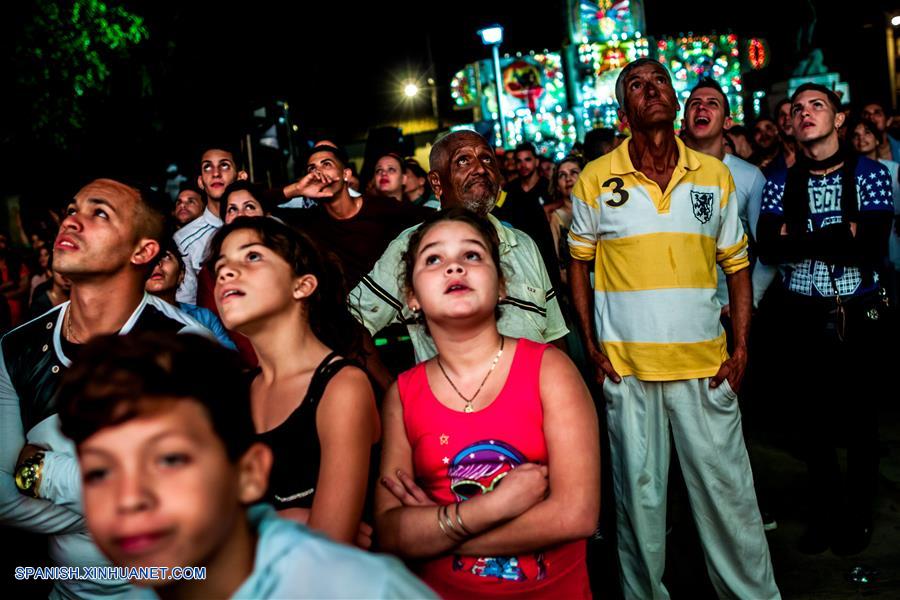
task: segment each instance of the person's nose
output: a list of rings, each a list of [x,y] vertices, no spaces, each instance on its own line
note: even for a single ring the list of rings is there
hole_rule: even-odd
[[[465,270],[461,263],[457,261],[452,261],[447,265],[446,272],[447,275],[454,275],[461,274],[465,272]]]
[[[134,472],[123,472],[117,486],[117,511],[122,514],[138,512],[150,508],[154,502],[151,483],[153,478],[136,471]]]
[[[73,231],[80,231],[84,228],[78,211],[76,210],[74,213],[66,215],[60,224],[60,230]]]
[[[228,261],[218,269],[216,276],[216,280],[218,284],[223,284],[227,282],[232,281],[237,277],[238,271]]]

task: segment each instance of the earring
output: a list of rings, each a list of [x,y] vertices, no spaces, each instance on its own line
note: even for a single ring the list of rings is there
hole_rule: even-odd
[[[409,308],[413,313],[418,315],[418,314],[421,310],[421,308],[417,306],[410,306]]]

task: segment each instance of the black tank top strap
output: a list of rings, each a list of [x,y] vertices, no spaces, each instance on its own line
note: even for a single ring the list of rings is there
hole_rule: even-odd
[[[351,359],[340,357],[337,352],[332,351],[318,366],[310,382],[304,403],[313,404],[317,403],[321,398],[330,380],[342,369],[347,366],[359,366],[357,362]]]

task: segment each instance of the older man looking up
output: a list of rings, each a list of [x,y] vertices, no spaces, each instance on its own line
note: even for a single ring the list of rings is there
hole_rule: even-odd
[[[662,578],[665,562],[665,518],[671,428],[712,583],[720,597],[769,599],[779,597],[752,481],[751,469],[741,430],[737,394],[746,364],[751,297],[746,238],[739,220],[734,183],[726,165],[712,157],[689,149],[675,136],[673,124],[679,108],[669,73],[656,61],[642,58],[627,65],[615,84],[620,117],[630,128],[633,135],[614,151],[588,164],[573,190],[573,221],[568,240],[573,259],[570,276],[573,301],[588,355],[606,399],[616,500],[618,547],[625,598],[669,598]],[[727,276],[734,336],[734,353],[729,358],[715,294],[717,263]],[[596,278],[592,291],[589,275],[592,267]]]
[[[500,254],[506,274],[506,293],[501,303],[503,311],[497,326],[501,334],[512,337],[521,337],[540,342],[549,342],[565,336],[567,330],[546,267],[534,242],[526,233],[503,225],[489,213],[496,201],[501,177],[494,152],[483,137],[473,131],[457,131],[442,137],[431,149],[429,181],[443,209],[461,206],[488,218],[497,230],[500,241]],[[436,355],[434,345],[405,302],[405,291],[401,288],[402,270],[401,258],[416,227],[403,231],[389,246],[373,268],[351,292],[349,301],[358,318],[372,335],[394,321],[407,324],[418,362]]]

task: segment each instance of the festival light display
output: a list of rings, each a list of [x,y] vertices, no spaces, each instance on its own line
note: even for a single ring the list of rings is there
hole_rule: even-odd
[[[612,40],[604,43],[592,42],[584,42],[578,46],[579,73],[583,75],[579,82],[581,98],[581,116],[585,129],[597,127],[616,127],[618,121],[617,110],[618,106],[615,99],[615,82],[623,67],[637,58],[649,56],[648,41],[637,32],[635,39]]]
[[[486,60],[468,65],[453,77],[450,86],[454,106],[459,109],[475,109],[476,120],[493,120],[494,144],[508,148],[524,141],[533,142],[541,153],[561,159],[576,140],[578,130],[587,131],[596,127],[621,128],[615,96],[615,80],[627,64],[641,57],[655,57],[670,70],[679,100],[684,102],[692,88],[703,78],[715,79],[728,97],[734,121],[740,124],[744,119],[743,97],[744,87],[742,72],[765,68],[771,58],[768,44],[758,37],[742,41],[733,34],[693,35],[647,39],[644,34],[643,0],[581,0],[568,4],[572,9],[569,18],[571,40],[575,44],[574,63],[565,68],[558,52],[532,53],[501,59],[503,104],[508,131],[500,131],[492,65]],[[576,81],[567,90],[566,73]]]
[[[768,65],[770,60],[770,50],[767,42],[760,38],[752,38],[747,41],[746,55],[748,63],[753,70],[760,70]]]
[[[525,141],[530,141],[538,147],[539,152],[554,155],[565,152],[576,140],[577,133],[573,115],[567,110],[568,106],[560,53],[548,52],[501,58],[502,86],[504,94],[504,107],[507,124],[505,135],[505,145],[509,147]],[[477,108],[483,118],[497,120],[498,107],[494,83],[494,74],[488,60],[466,66],[451,79],[451,96],[457,108]],[[503,145],[499,124],[494,125],[495,142]]]
[[[584,41],[604,42],[637,37],[644,31],[643,0],[581,0],[574,4],[574,14],[570,16],[578,39]]]
[[[737,36],[732,34],[685,36],[674,38],[662,38],[656,42],[656,58],[668,68],[673,77],[673,85],[680,100],[684,102],[690,94],[690,90],[702,79],[709,78],[719,83],[728,98],[732,111],[732,117],[736,123],[743,123],[743,84],[741,72],[740,48]]]

